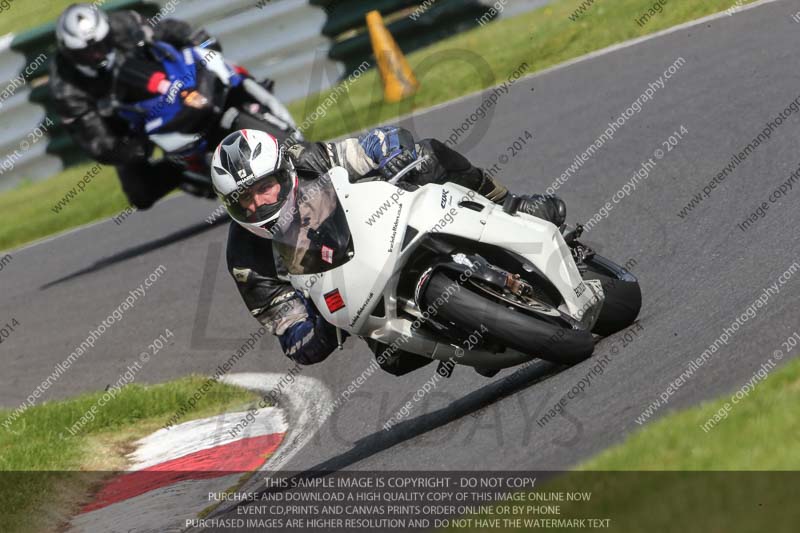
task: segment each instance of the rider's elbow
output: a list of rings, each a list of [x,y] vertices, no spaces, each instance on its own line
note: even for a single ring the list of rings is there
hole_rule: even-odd
[[[94,138],[82,143],[82,146],[91,158],[102,164],[117,164],[116,144],[114,139],[110,137],[103,137],[101,138]]]

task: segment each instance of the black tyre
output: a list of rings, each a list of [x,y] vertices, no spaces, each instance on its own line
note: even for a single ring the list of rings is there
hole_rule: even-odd
[[[488,331],[487,335],[503,345],[528,355],[556,363],[570,365],[577,363],[591,356],[594,348],[593,338],[589,331],[580,331],[545,322],[521,311],[511,309],[505,304],[498,303],[470,290],[469,286],[465,285],[451,295],[447,302],[438,307],[437,321],[450,321],[465,330],[480,330],[483,325]],[[440,272],[433,275],[429,281],[422,299],[426,308],[453,286],[455,282]],[[493,366],[493,361],[486,361],[487,366]]]
[[[605,295],[605,300],[598,319],[592,331],[593,333],[603,336],[609,336],[628,327],[634,323],[639,314],[642,303],[641,290],[638,281],[626,281],[618,279],[593,271],[589,271],[584,275],[584,279],[598,279],[602,284]]]

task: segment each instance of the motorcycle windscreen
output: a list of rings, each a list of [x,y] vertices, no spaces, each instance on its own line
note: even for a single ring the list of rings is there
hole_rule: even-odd
[[[294,195],[289,200],[271,231],[273,235],[273,248],[280,258],[289,273],[295,275],[307,275],[325,272],[336,268],[348,262],[354,254],[352,236],[345,212],[339,201],[329,175],[310,181],[300,181]]]

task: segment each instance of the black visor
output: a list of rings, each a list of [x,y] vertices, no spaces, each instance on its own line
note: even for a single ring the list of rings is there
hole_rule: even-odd
[[[110,34],[100,41],[90,41],[85,48],[68,50],[67,53],[75,63],[93,68],[98,68],[104,66],[104,62],[108,61],[108,58],[113,49]]]

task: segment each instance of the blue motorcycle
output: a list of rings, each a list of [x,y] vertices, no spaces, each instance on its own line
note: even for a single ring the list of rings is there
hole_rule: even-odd
[[[221,53],[211,48],[213,39],[200,46],[177,49],[164,41],[148,43],[139,56],[126,59],[115,71],[111,98],[101,106],[103,114],[117,116],[127,122],[133,134],[147,136],[153,145],[161,149],[164,158],[178,165],[183,174],[184,190],[200,196],[213,197],[209,170],[212,150],[230,132],[245,128],[266,131],[288,146],[303,139],[289,112],[267,88],[253,79],[243,68],[234,66],[225,61]]]

